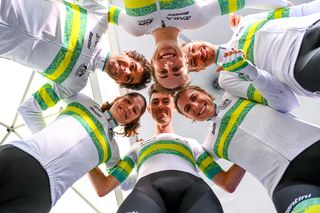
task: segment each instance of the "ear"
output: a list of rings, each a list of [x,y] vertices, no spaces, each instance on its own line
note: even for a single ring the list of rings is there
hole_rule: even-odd
[[[151,109],[149,104],[147,107],[147,111],[150,113],[151,113]]]

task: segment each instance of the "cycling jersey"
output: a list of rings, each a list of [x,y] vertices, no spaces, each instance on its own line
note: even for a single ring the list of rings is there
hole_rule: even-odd
[[[78,94],[68,100],[68,105],[65,110],[61,113],[57,119],[41,131],[24,140],[9,142],[13,145],[26,152],[38,160],[49,176],[52,206],[72,184],[92,169],[101,163],[106,163],[107,167],[112,167],[120,160],[118,147],[114,138],[113,128],[117,126],[117,124],[108,113],[101,112],[99,105],[90,98],[82,94]]]
[[[220,105],[217,109],[217,116],[214,118],[207,137],[203,145],[204,149],[208,151],[212,156],[226,159],[240,166],[257,178],[265,187],[271,195],[289,164],[298,155],[308,147],[320,139],[320,127],[304,122],[296,118],[289,114],[279,112],[271,108],[246,99],[238,98],[233,96],[226,92],[223,97]]]
[[[140,36],[151,33],[153,31],[158,28],[165,27],[174,27],[180,30],[185,29],[196,29],[208,23],[212,18],[229,13],[234,12],[245,7],[271,9],[288,6],[287,2],[283,0],[238,0],[236,1],[230,0],[153,0],[125,0],[124,2],[125,10],[115,6],[111,6],[109,13],[109,22],[114,23],[120,26],[129,33],[135,36]]]
[[[312,1],[312,2],[289,8],[284,8],[266,13],[255,14],[244,17],[236,28],[232,38],[226,46],[230,48],[242,49],[246,55],[247,59],[249,60],[259,68],[271,73],[273,76],[281,82],[287,85],[295,92],[300,95],[311,96],[319,96],[319,94],[307,91],[295,80],[294,73],[294,68],[305,32],[316,22],[320,19],[320,1]]]
[[[88,80],[90,71],[94,71],[96,68],[103,69],[109,53],[106,49],[102,49],[102,38],[108,26],[107,19],[107,15],[108,7],[103,5],[103,2],[90,1],[90,2],[84,0],[80,2],[83,7],[63,1],[37,0],[31,1],[21,0],[3,1],[0,1],[0,57],[7,58],[31,68],[37,71],[44,76],[53,81],[51,97],[55,96],[55,99],[49,103],[41,103],[43,92],[35,96],[39,106],[36,109],[40,107],[44,110],[46,104],[51,106],[60,99],[72,96],[84,88]]]
[[[215,175],[221,171],[220,167],[208,153],[204,151],[199,143],[193,139],[182,137],[172,133],[162,133],[146,141],[139,143],[135,143],[132,147],[129,152],[118,165],[111,170],[110,174],[117,178],[122,183],[128,176],[136,164],[137,165],[138,175],[138,179],[157,172],[171,170],[186,172],[198,177],[196,166],[211,180]]]
[[[223,71],[219,73],[218,81],[221,88],[222,88],[227,92],[235,96],[245,98],[267,106],[269,106],[278,111],[285,112],[289,112],[299,106],[298,100],[293,92],[285,85],[281,83],[277,80],[269,73],[254,66],[249,62],[245,61],[246,64],[244,68],[241,62],[236,59],[227,64],[232,64],[232,67],[239,70],[235,72]]]

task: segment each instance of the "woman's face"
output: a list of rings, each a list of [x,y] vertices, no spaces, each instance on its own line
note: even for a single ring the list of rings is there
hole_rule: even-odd
[[[162,42],[158,44],[153,55],[152,59],[152,63],[154,67],[154,76],[159,84],[165,88],[172,89],[176,88],[184,84],[189,79],[188,74],[188,69],[187,69],[185,56],[178,44],[174,42],[166,41],[168,42]]]
[[[110,109],[110,111],[113,117],[118,123],[123,125],[127,124],[140,117],[140,116],[142,112],[145,107],[145,103],[142,97],[140,96],[126,96],[119,99],[114,103]]]
[[[193,120],[200,121],[204,121],[212,117],[215,113],[215,108],[214,103],[211,97],[207,94],[203,92],[199,91],[195,89],[188,89],[181,93],[177,102],[177,106],[182,113],[187,117]]]

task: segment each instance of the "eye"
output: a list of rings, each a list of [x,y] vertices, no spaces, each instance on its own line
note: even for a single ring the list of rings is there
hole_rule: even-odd
[[[186,106],[185,104],[184,110],[187,114],[190,110],[191,107],[188,103]]]
[[[155,105],[159,103],[159,100],[152,100],[152,105]]]
[[[127,104],[131,104],[133,102],[129,99],[125,99]]]
[[[173,72],[178,72],[179,71],[181,67],[173,67],[173,71],[172,69]]]
[[[166,105],[170,104],[170,100],[169,99],[165,99],[164,98],[163,103]]]
[[[190,99],[193,103],[194,102],[197,100],[197,96],[198,95],[195,94],[191,95]]]
[[[131,62],[130,65],[129,69],[131,70],[129,71],[136,71],[137,70],[137,66],[135,62]]]
[[[138,107],[134,107],[133,110],[134,114],[137,114],[138,110]]]
[[[160,72],[158,73],[163,74],[167,74],[168,71],[165,69],[163,69],[158,71]]]

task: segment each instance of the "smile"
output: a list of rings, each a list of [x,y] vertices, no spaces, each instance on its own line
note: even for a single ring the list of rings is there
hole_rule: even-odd
[[[201,58],[203,62],[206,62],[208,57],[208,52],[205,46],[204,45],[201,49]]]
[[[177,55],[173,53],[167,53],[162,55],[161,54],[160,59],[170,59],[175,57]]]

